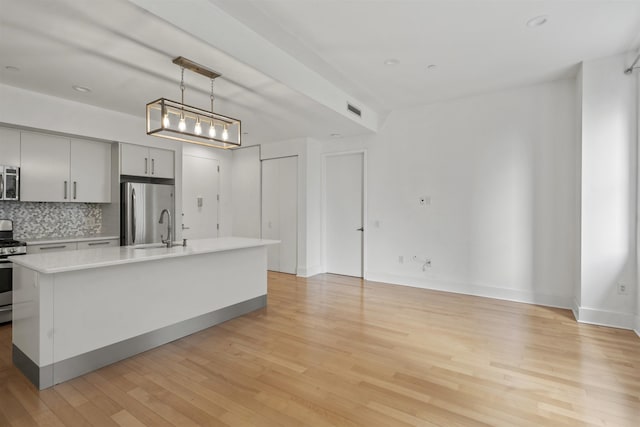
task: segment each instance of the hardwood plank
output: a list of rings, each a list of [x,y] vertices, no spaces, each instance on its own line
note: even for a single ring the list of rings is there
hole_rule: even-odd
[[[387,426],[480,425],[503,426],[637,426],[640,415],[640,341],[634,332],[576,323],[568,310],[376,283],[342,276],[320,275],[306,279],[270,272],[268,307],[144,353],[39,393],[11,364],[11,325],[0,325],[0,426],[117,425],[121,426],[224,425],[298,426],[303,425]]]

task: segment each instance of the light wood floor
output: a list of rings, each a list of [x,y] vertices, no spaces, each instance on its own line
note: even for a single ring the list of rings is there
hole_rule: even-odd
[[[570,311],[368,282],[326,274],[305,280],[288,275],[269,273],[269,307],[38,393],[10,363],[10,326],[0,326],[0,426],[61,425],[129,426],[250,425],[318,426],[333,425],[388,426],[413,425],[464,426],[563,426],[567,425],[640,426],[640,339],[631,331],[576,324]]]

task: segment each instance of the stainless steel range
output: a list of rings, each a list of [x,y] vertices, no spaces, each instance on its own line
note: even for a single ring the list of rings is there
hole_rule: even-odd
[[[0,219],[0,323],[8,322],[12,320],[12,278],[12,264],[8,257],[10,256],[26,254],[26,243],[14,240],[13,237],[13,222],[10,220]]]

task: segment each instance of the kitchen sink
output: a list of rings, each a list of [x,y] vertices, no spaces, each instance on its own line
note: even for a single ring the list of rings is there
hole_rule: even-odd
[[[133,248],[136,249],[149,249],[166,248],[166,245],[162,243],[151,243],[149,244],[144,244],[134,245]]]

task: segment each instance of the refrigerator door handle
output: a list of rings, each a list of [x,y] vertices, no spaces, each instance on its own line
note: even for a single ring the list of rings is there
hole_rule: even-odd
[[[136,234],[136,218],[135,214],[136,210],[136,197],[135,190],[136,189],[132,188],[131,203],[132,204],[131,209],[131,217],[132,239],[132,243],[135,244]]]

